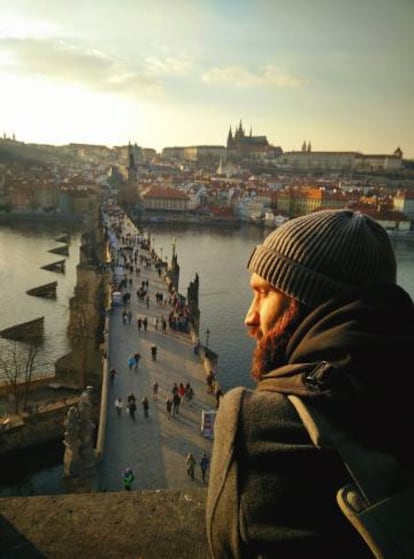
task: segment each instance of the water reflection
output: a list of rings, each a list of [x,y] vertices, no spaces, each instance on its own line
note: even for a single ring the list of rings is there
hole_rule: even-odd
[[[78,225],[69,228],[70,237],[69,256],[63,256],[51,253],[49,251],[64,244],[55,240],[62,234],[61,224],[32,224],[26,223],[11,226],[0,225],[0,307],[2,311],[0,315],[0,330],[44,316],[44,336],[39,355],[36,361],[38,369],[48,371],[53,370],[53,364],[57,358],[66,353],[69,349],[66,331],[68,320],[68,303],[73,294],[76,277],[76,267],[79,261],[79,249],[81,232]],[[57,280],[57,296],[56,300],[27,295],[26,290]],[[65,274],[41,269],[44,265],[65,259]],[[0,338],[0,350],[9,343]]]

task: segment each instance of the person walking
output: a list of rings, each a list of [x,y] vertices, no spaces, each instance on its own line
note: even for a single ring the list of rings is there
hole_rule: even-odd
[[[159,385],[157,381],[156,380],[153,384],[152,388],[153,390],[153,399],[155,402],[158,398],[158,393]]]
[[[114,383],[114,382],[116,375],[116,371],[113,367],[110,371],[110,381],[112,386]]]
[[[121,397],[119,397],[115,400],[115,404],[116,414],[119,416],[121,416],[123,407],[123,401]]]
[[[189,475],[194,482],[195,479],[195,467],[196,461],[192,453],[190,451],[187,455],[186,459],[186,463],[187,473]]]
[[[152,360],[155,361],[157,357],[157,346],[154,344],[152,344],[151,347],[151,352]]]
[[[189,381],[186,385],[185,388],[185,399],[189,402],[193,399],[194,395],[194,391]]]
[[[179,408],[181,401],[181,399],[177,391],[173,396],[173,416],[175,417],[179,412]]]
[[[122,476],[124,489],[127,491],[131,491],[132,484],[134,480],[135,477],[133,472],[131,468],[127,467],[124,471]]]
[[[128,408],[130,417],[135,421],[135,417],[136,411],[137,408],[135,399],[131,399],[128,403]]]
[[[168,397],[167,396],[166,403],[166,408],[167,416],[169,420],[171,419],[171,415],[172,405],[173,405],[171,399]]]
[[[145,397],[141,401],[144,413],[144,417],[147,418],[149,417],[149,402],[147,396],[143,396]]]
[[[411,391],[400,389],[407,384],[407,363],[414,362],[414,304],[410,297],[396,282],[396,261],[389,235],[379,223],[359,212],[346,209],[317,211],[288,221],[271,232],[253,251],[247,263],[253,297],[245,319],[248,334],[256,340],[250,372],[257,384],[254,390],[237,387],[227,392],[221,399],[215,422],[206,511],[209,548],[212,559],[236,557],[333,557],[340,559],[373,557],[371,551],[337,506],[337,490],[353,480],[336,449],[316,448],[288,395],[296,395],[309,403],[340,431],[350,432],[362,446],[393,454],[409,472],[414,465],[406,435],[413,430],[414,418],[406,411],[412,408]]]
[[[209,464],[209,460],[205,452],[204,452],[201,457],[199,462],[201,474],[201,478],[203,483],[205,483],[205,479],[207,471],[207,469]]]
[[[183,383],[184,382],[180,382],[178,388],[178,393],[180,397],[181,401],[181,404],[184,400],[184,397],[186,392],[185,387]]]
[[[141,354],[138,352],[137,351],[134,355],[135,363],[134,368],[135,372],[137,372],[139,367],[139,363],[141,358]]]

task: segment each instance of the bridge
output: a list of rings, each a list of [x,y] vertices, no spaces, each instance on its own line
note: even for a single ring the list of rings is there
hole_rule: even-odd
[[[151,270],[142,265],[140,275],[128,274],[133,280],[123,291],[132,293],[130,301],[127,305],[114,306],[109,316],[108,349],[108,370],[114,368],[117,372],[113,384],[108,383],[108,402],[104,448],[98,475],[98,491],[115,491],[122,488],[122,473],[127,465],[135,471],[134,489],[138,490],[147,489],[179,489],[202,485],[198,478],[195,483],[186,474],[185,457],[190,450],[197,459],[204,452],[211,454],[212,442],[201,435],[201,424],[202,410],[216,409],[215,397],[206,391],[206,372],[200,358],[194,351],[194,344],[189,335],[169,328],[163,333],[160,325],[163,316],[167,321],[171,306],[156,302],[156,293],[163,293],[165,301],[168,297],[167,287],[163,277],[159,275],[153,265]],[[190,382],[195,394],[191,402],[183,401],[176,417],[168,419],[165,402],[168,397],[172,398],[172,385]],[[135,421],[130,418],[125,407],[127,397],[132,391],[137,399],[137,412]],[[149,308],[144,300],[139,302],[136,291],[143,281],[148,281]],[[128,368],[128,358],[137,351],[141,356],[137,372]],[[121,417],[117,416],[114,405],[115,399],[119,396],[123,397],[124,407]],[[149,418],[144,417],[141,401],[146,395],[150,403]],[[148,329],[137,330],[137,317],[148,318]],[[154,382],[159,384],[158,399],[153,401],[152,387]],[[123,320],[122,314],[124,310],[132,312],[131,322]],[[153,361],[151,355],[151,344],[157,345],[157,359]],[[159,327],[155,330],[154,323],[155,316],[159,319]]]
[[[154,317],[167,317],[171,307],[156,303],[156,293],[167,293],[165,281],[155,270],[141,266],[140,275],[132,274],[132,284],[123,289],[132,293],[129,304],[113,307],[108,316],[106,375],[112,367],[118,372],[112,385],[108,379],[103,385],[105,429],[98,452],[100,457],[96,474],[89,486],[74,481],[71,494],[0,498],[0,549],[11,557],[84,558],[160,558],[172,556],[182,559],[204,559],[208,557],[204,516],[207,482],[203,484],[198,467],[194,481],[186,474],[185,457],[190,450],[198,461],[203,451],[211,457],[212,441],[201,434],[202,410],[216,409],[215,395],[207,394],[206,370],[195,350],[190,335],[167,328],[165,333],[154,328]],[[165,403],[173,384],[191,382],[195,395],[192,401],[181,403],[178,416],[168,419]],[[138,408],[135,422],[124,410],[120,418],[115,412],[114,401],[120,395],[125,402],[130,391],[135,393]],[[122,472],[127,465],[133,469],[135,477],[131,492],[123,491]],[[134,294],[142,281],[148,281],[149,306]],[[137,351],[141,354],[138,371],[128,369],[128,357]],[[145,394],[150,402],[149,418],[144,417],[140,401]],[[137,328],[137,316],[148,317],[147,331]],[[152,387],[155,380],[159,383],[158,400],[153,400]],[[123,310],[132,310],[131,322],[123,321]],[[152,361],[151,344],[158,346],[157,359]]]

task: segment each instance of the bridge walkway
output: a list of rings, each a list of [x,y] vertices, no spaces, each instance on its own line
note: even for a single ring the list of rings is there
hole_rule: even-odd
[[[98,473],[98,491],[119,491],[122,487],[122,473],[125,467],[131,467],[136,475],[132,490],[159,489],[182,489],[188,487],[203,487],[198,464],[196,468],[196,480],[192,481],[186,473],[185,458],[190,450],[198,461],[204,451],[211,457],[212,441],[201,435],[201,422],[202,410],[215,409],[215,396],[207,394],[204,367],[194,352],[194,345],[188,335],[177,332],[168,327],[165,334],[154,328],[154,316],[167,318],[171,307],[157,304],[155,294],[161,291],[166,297],[167,289],[164,280],[153,267],[149,270],[141,266],[140,275],[133,275],[133,285],[124,290],[131,292],[131,301],[125,308],[132,311],[131,323],[124,323],[122,316],[123,306],[114,307],[111,313],[109,337],[109,369],[114,368],[117,372],[115,379],[108,392],[108,410],[104,450]],[[172,397],[171,390],[174,382],[191,382],[195,395],[192,401],[181,403],[178,416],[168,419],[165,402],[168,396]],[[130,418],[125,407],[128,396],[133,391],[137,400],[137,411],[135,421]],[[144,280],[148,280],[149,309],[145,302],[139,302],[135,292]],[[128,357],[135,352],[141,353],[138,371],[130,370],[128,366]],[[118,395],[124,400],[124,408],[121,417],[117,416],[114,403]],[[147,317],[149,322],[147,331],[137,329],[137,316]],[[150,403],[149,418],[144,417],[141,401],[146,395]],[[159,383],[158,399],[153,401],[152,386],[155,380]],[[151,355],[151,346],[153,342],[157,347],[157,359],[153,361]]]

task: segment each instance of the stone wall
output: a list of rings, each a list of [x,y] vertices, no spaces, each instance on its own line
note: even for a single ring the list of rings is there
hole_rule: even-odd
[[[121,559],[162,559],[170,557],[177,559],[209,559],[205,525],[206,489],[192,488],[184,491],[158,491],[95,493],[29,497],[0,498],[0,555],[10,559],[24,557],[41,557],[49,559]]]

